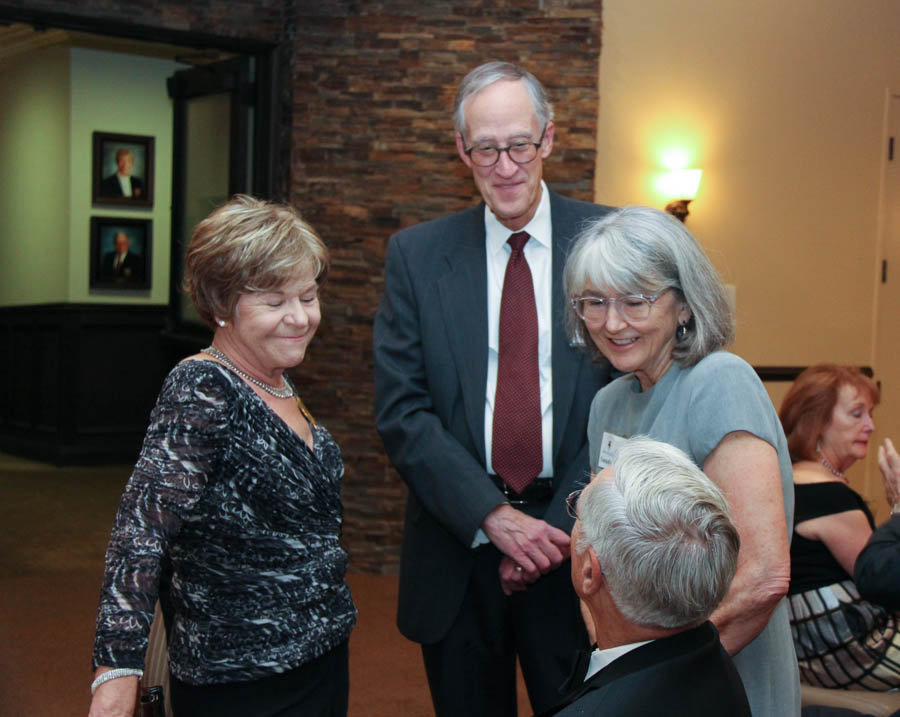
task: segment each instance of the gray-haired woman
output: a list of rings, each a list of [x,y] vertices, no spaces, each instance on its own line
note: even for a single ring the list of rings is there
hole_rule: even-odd
[[[618,442],[638,433],[680,447],[725,492],[741,541],[738,570],[728,596],[712,616],[724,646],[734,657],[755,715],[800,715],[799,681],[784,597],[789,585],[789,541],[793,510],[792,469],[784,434],[767,393],[752,368],[738,356],[719,350],[733,339],[733,316],[724,286],[707,256],[681,222],[659,210],[633,206],[605,216],[585,229],[569,255],[565,271],[565,290],[570,298],[569,327],[571,339],[582,342],[625,374],[598,392],[592,406],[588,428],[592,472],[611,464]]]

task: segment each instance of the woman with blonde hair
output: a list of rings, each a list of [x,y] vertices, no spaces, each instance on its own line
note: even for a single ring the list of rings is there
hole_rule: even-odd
[[[173,613],[168,635],[171,701],[175,717],[301,716],[343,717],[348,703],[348,637],[357,617],[346,582],[347,555],[339,543],[342,519],[340,489],[343,467],[339,449],[329,433],[307,412],[287,371],[301,363],[321,321],[319,290],[328,270],[327,248],[293,208],[237,195],[197,225],[186,255],[186,286],[202,319],[214,330],[211,346],[175,365],[165,381],[150,420],[142,451],[123,495],[109,543],[94,646],[91,717],[132,716],[164,561],[170,566],[169,602]]]

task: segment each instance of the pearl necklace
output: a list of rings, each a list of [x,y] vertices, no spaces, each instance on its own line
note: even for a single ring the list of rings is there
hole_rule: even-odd
[[[292,398],[295,394],[294,389],[282,375],[283,385],[279,388],[265,383],[244,372],[240,369],[219,349],[211,345],[203,349],[202,352],[209,354],[220,361],[235,374],[257,386],[268,393],[278,398]]]

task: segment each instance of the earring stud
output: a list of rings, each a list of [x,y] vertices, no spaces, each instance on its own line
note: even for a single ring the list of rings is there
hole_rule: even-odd
[[[225,327],[226,325],[226,321],[221,319],[217,321],[217,322],[220,327]]]

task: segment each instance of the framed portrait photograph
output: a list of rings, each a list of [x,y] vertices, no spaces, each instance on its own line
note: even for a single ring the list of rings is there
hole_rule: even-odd
[[[104,217],[92,216],[90,224],[90,277],[89,288],[94,289],[110,289],[127,291],[151,289],[152,246],[152,220],[115,217]]]
[[[110,204],[140,207],[152,207],[153,200],[154,137],[111,133],[95,131],[93,135],[93,156],[92,201],[97,204]]]

